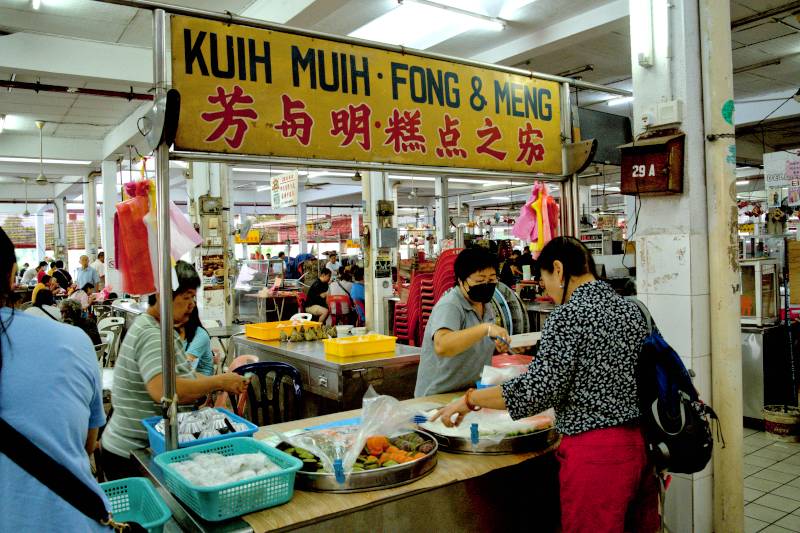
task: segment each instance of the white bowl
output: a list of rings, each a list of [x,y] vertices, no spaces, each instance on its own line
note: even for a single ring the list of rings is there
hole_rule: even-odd
[[[348,325],[337,325],[336,328],[337,333],[337,337],[346,337],[351,335],[352,326]]]
[[[367,328],[365,327],[355,327],[351,329],[352,335],[358,336],[361,335],[365,335],[367,332]]]

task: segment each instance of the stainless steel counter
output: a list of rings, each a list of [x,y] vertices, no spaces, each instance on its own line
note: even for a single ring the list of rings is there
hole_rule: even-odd
[[[304,402],[304,416],[309,417],[360,407],[363,395],[371,384],[378,393],[390,395],[402,400],[413,397],[420,352],[420,348],[397,344],[394,353],[343,358],[325,355],[322,341],[293,343],[267,342],[248,338],[242,334],[231,338],[235,356],[250,354],[256,355],[262,361],[275,361],[289,363],[300,371],[303,382],[302,387],[307,394]]]
[[[132,302],[123,302],[119,303],[115,301],[112,305],[112,309],[118,312],[130,314],[137,316],[143,313],[147,310],[148,306],[146,303]]]

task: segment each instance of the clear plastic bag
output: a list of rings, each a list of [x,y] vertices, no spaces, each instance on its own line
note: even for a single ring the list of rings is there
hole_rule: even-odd
[[[370,386],[364,396],[362,406],[361,423],[356,426],[346,426],[306,432],[292,437],[280,435],[282,440],[292,445],[306,450],[319,458],[327,472],[333,472],[341,484],[352,471],[354,464],[364,448],[369,437],[379,435],[390,437],[402,432],[412,431],[415,427],[413,422],[415,411],[403,405],[396,399],[390,396],[380,395]]]

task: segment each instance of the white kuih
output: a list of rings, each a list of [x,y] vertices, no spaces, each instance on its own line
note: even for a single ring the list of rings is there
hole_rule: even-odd
[[[255,453],[226,456],[216,453],[208,453],[206,454],[193,454],[190,460],[172,464],[173,468],[190,483],[197,486],[210,487],[244,480],[282,470],[279,466],[275,465],[268,457],[260,453]]]

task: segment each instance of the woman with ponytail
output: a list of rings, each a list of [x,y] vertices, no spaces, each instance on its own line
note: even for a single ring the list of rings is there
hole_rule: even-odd
[[[621,531],[654,532],[659,530],[658,487],[653,467],[649,464],[641,428],[635,370],[647,329],[644,318],[636,305],[618,296],[608,284],[598,279],[593,255],[580,241],[571,237],[558,237],[547,244],[538,259],[545,291],[558,305],[545,323],[538,351],[526,373],[499,386],[476,391],[471,389],[461,398],[442,409],[436,416],[447,426],[458,425],[466,413],[483,407],[508,410],[512,418],[521,419],[554,407],[557,428],[563,437],[558,450],[562,527],[563,532],[611,532]]]

